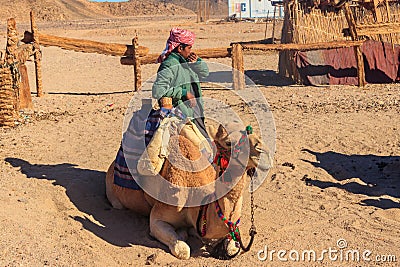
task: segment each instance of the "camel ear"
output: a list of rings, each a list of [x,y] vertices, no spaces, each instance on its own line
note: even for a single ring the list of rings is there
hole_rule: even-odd
[[[265,153],[269,152],[267,148],[261,143],[260,142],[255,145],[255,149],[256,151],[261,153]]]
[[[228,135],[228,133],[224,126],[223,127],[221,123],[218,128],[218,131],[217,131],[215,139],[218,140],[222,140],[222,139],[227,137]]]
[[[225,128],[220,124],[217,130],[213,125],[207,126],[207,131],[209,135],[213,140],[217,140],[217,141],[222,139],[226,137],[228,134]]]
[[[269,149],[257,136],[251,135],[250,134],[249,139],[251,146],[253,146],[254,150],[260,153],[269,153]]]
[[[217,133],[217,129],[212,125],[208,125],[206,128],[209,135],[214,141],[216,138]]]

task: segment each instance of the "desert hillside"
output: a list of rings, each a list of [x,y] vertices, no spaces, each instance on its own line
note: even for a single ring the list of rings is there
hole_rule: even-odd
[[[0,0],[0,18],[2,22],[8,18],[13,17],[22,22],[29,20],[29,11],[34,10],[38,21],[55,21],[64,20],[91,19],[109,17],[134,16],[145,15],[175,15],[194,14],[192,11],[172,3],[166,3],[153,0],[142,1],[138,0],[130,0],[129,2],[115,3],[96,3],[85,0],[15,0],[11,1],[7,0]]]
[[[228,0],[211,0],[209,1],[210,5],[210,15],[214,17],[219,17],[223,18],[227,16],[228,14]],[[157,0],[161,2],[172,3],[176,5],[184,7],[191,10],[195,12],[197,11],[199,1],[176,0],[175,0]]]

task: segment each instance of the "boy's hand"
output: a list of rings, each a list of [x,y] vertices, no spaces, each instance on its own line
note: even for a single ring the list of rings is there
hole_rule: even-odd
[[[197,104],[195,96],[192,93],[188,92],[187,93],[186,97],[189,101],[189,102],[190,107],[195,107]]]
[[[198,57],[193,51],[192,53],[190,53],[188,57],[188,61],[193,63],[197,61]]]

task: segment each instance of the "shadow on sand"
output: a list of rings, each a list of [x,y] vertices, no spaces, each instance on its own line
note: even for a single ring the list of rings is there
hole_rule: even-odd
[[[283,77],[279,75],[276,71],[270,70],[245,70],[245,75],[253,81],[256,85],[269,86],[285,86],[294,85],[295,83],[292,79]],[[248,83],[247,80],[246,83]]]
[[[15,167],[19,167],[22,173],[26,175],[29,179],[44,179],[52,181],[54,186],[58,185],[64,187],[69,198],[78,210],[88,215],[83,217],[79,216],[71,217],[75,220],[81,223],[84,228],[111,244],[122,247],[128,247],[132,245],[142,245],[142,246],[166,249],[161,243],[153,239],[148,235],[149,231],[148,218],[137,215],[127,210],[116,210],[111,207],[105,195],[105,172],[87,169],[78,168],[77,165],[66,163],[52,165],[40,164],[32,164],[24,160],[16,158],[7,158],[4,160]],[[98,223],[93,222],[94,218]]]
[[[250,85],[250,86],[254,85],[271,86],[287,86],[295,84],[291,79],[283,77],[277,74],[277,72],[272,70],[245,70],[245,81],[246,85]],[[231,84],[233,79],[232,75],[232,71],[216,71],[214,72],[210,72],[209,76],[202,81],[207,82],[219,84],[224,84],[226,83]]]
[[[315,167],[322,168],[339,182],[330,182],[317,180],[307,180],[307,183],[323,189],[331,187],[335,187],[343,189],[351,193],[364,195],[370,197],[362,201],[362,205],[374,206],[383,209],[396,208],[400,208],[400,156],[355,155],[348,155],[330,151],[321,153],[306,149],[302,150],[316,156],[316,162],[312,162],[307,160],[302,160],[311,164]],[[363,183],[354,182],[340,183],[340,182],[352,178],[359,178]],[[397,202],[392,200],[391,198],[397,198]]]

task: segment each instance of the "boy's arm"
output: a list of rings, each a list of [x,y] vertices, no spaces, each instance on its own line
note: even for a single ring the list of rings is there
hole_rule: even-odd
[[[162,97],[169,97],[177,99],[180,99],[182,96],[182,88],[178,86],[179,87],[171,87],[174,80],[176,71],[173,71],[177,68],[175,64],[175,66],[171,66],[168,64],[164,64],[162,63],[158,71],[156,80],[153,85],[152,88],[152,97],[158,100]]]

